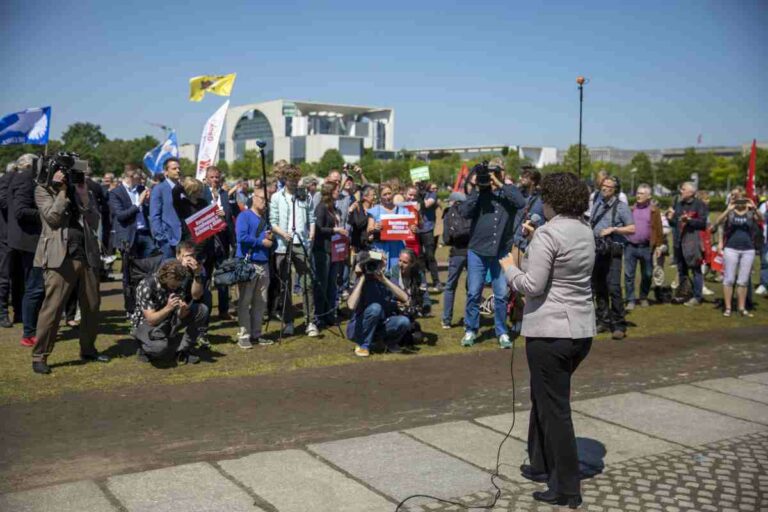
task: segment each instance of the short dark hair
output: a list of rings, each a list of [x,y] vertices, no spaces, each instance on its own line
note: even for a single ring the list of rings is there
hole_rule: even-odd
[[[543,179],[541,185],[541,194],[543,203],[547,204],[554,210],[556,214],[574,217],[580,217],[585,213],[588,208],[589,202],[589,190],[586,184],[578,178],[575,174],[568,172],[559,172],[546,175]]]
[[[163,169],[164,171],[167,170],[169,163],[174,162],[175,162],[180,165],[180,161],[178,158],[174,157],[171,157],[164,161],[163,165]]]
[[[542,177],[539,171],[530,166],[531,167],[525,167],[521,173],[521,177],[526,177],[531,180],[534,186],[539,186]]]
[[[188,240],[184,240],[179,243],[176,247],[176,257],[179,257],[183,250],[190,250],[196,253],[197,246],[192,242]]]

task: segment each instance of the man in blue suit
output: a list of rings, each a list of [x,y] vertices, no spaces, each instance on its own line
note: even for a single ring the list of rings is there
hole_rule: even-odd
[[[173,206],[172,193],[173,188],[180,185],[180,165],[178,159],[171,157],[164,162],[163,166],[166,179],[154,187],[150,196],[150,222],[151,232],[155,242],[164,255],[165,259],[171,259],[175,257],[175,249],[181,238],[181,222]]]
[[[129,258],[141,259],[149,257],[155,251],[155,244],[149,227],[149,190],[139,183],[137,171],[127,165],[122,177],[122,183],[109,193],[109,209],[113,220],[114,236],[113,242],[115,247],[121,251],[123,264],[123,288],[126,311],[129,315],[133,313],[134,305],[134,299],[129,280],[129,267],[127,263]]]
[[[204,263],[206,276],[212,276],[214,267],[229,257],[231,250],[234,246],[234,218],[227,191],[221,188],[222,177],[221,172],[216,166],[209,166],[206,170],[206,183],[203,193],[204,198],[212,204],[218,205],[218,214],[227,222],[227,229],[217,234],[214,242],[215,254],[211,257],[207,257]],[[229,286],[217,287],[219,300],[218,307],[220,320],[226,320],[232,319],[229,313]],[[210,292],[206,292],[208,309],[212,312]]]

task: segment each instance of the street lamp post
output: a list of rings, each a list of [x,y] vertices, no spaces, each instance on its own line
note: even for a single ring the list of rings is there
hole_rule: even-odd
[[[582,163],[582,123],[583,101],[583,86],[586,81],[583,76],[579,76],[576,80],[579,90],[579,100],[580,104],[579,107],[579,140],[578,144],[579,148],[578,163],[578,175],[581,179]]]

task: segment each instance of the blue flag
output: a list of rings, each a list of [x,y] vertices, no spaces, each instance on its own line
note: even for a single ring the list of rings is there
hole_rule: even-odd
[[[23,144],[27,144],[44,145],[48,143],[50,126],[51,106],[46,107],[29,109],[8,115],[0,119],[0,145]]]
[[[163,169],[163,165],[166,160],[171,157],[175,157],[178,158],[179,153],[177,139],[175,131],[171,131],[168,136],[165,142],[157,146],[145,154],[143,162],[146,168],[153,173],[161,172]]]

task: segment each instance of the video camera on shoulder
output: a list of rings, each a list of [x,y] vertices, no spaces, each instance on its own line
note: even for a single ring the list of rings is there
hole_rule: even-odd
[[[365,275],[372,275],[380,271],[385,260],[385,256],[382,252],[376,251],[361,251],[358,255],[357,262]]]
[[[476,176],[476,186],[481,189],[487,189],[491,188],[491,182],[492,184],[491,175],[493,173],[498,174],[501,168],[489,166],[489,161],[483,161],[475,166],[472,171]]]
[[[88,161],[79,159],[79,154],[71,152],[60,152],[54,155],[45,155],[38,157],[34,162],[33,167],[36,182],[41,185],[49,187],[53,185],[53,178],[57,171],[61,171],[66,177],[68,184],[72,185],[83,184],[85,181],[85,173],[88,167]]]

